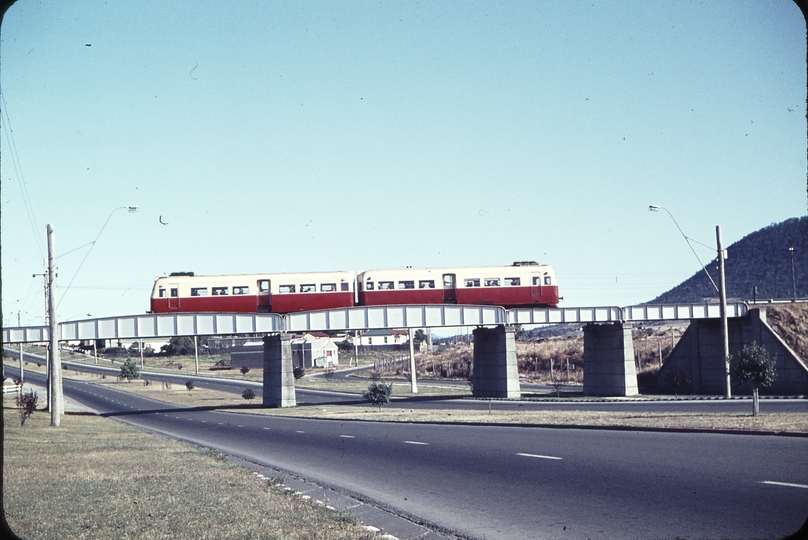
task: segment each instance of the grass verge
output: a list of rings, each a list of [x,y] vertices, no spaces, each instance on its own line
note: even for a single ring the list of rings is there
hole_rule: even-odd
[[[38,411],[20,428],[17,410],[4,407],[3,506],[7,523],[19,537],[36,539],[131,538],[156,539],[178,538],[369,539],[375,536],[359,526],[358,519],[345,512],[329,510],[315,503],[288,494],[245,469],[224,461],[220,454],[152,435],[109,419],[91,416],[65,415],[60,428],[50,428],[47,412]]]

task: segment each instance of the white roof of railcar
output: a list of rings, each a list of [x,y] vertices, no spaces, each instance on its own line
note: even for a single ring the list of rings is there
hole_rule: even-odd
[[[537,264],[535,265],[519,265],[475,267],[437,268],[415,268],[393,269],[367,270],[359,274],[364,279],[381,279],[385,278],[392,279],[409,277],[413,278],[439,276],[446,274],[454,274],[462,276],[487,277],[497,277],[522,276],[527,274],[552,272],[552,266],[548,264]]]
[[[203,282],[210,282],[214,281],[218,283],[227,282],[243,282],[247,280],[271,279],[281,279],[297,280],[302,279],[329,279],[351,277],[355,276],[355,272],[351,271],[332,271],[328,272],[293,272],[265,274],[234,274],[212,275],[176,275],[162,276],[155,279],[155,281],[160,280],[170,281],[175,280],[191,280]]]

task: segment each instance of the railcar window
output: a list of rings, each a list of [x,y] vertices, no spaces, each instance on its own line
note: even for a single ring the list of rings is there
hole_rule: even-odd
[[[339,285],[341,285],[341,291],[348,291],[350,290],[350,286],[349,283],[345,282],[343,282]]]
[[[217,295],[228,295],[228,288],[226,287],[213,287],[212,290],[212,295],[216,296]]]
[[[302,284],[300,287],[300,292],[303,293],[312,292],[316,292],[316,284]]]
[[[374,282],[370,281],[367,281],[365,286],[365,290],[370,291],[374,290]]]
[[[383,282],[379,282],[379,288],[380,290],[387,289],[393,289],[394,287],[394,282],[390,281],[385,281]]]
[[[399,281],[398,284],[398,288],[401,289],[414,289],[415,287],[414,281],[410,280],[406,281]]]
[[[296,285],[280,285],[279,290],[280,293],[295,293],[296,289]]]
[[[541,281],[539,276],[533,276],[533,285],[536,286],[537,286],[541,285]]]
[[[500,279],[498,278],[487,278],[483,281],[486,287],[496,286],[500,286]]]
[[[259,292],[264,293],[268,293],[270,290],[270,284],[269,280],[259,280],[258,283],[259,288]],[[290,291],[293,292],[295,291]]]
[[[331,283],[329,284],[321,284],[320,289],[321,292],[334,292],[338,289],[336,289],[336,285],[335,283]]]
[[[166,293],[165,289],[161,288],[160,288],[158,292],[159,297],[162,298],[166,297]]]
[[[207,287],[203,287],[205,288],[192,288],[191,291],[191,296],[208,296],[208,291]]]
[[[549,275],[544,277],[544,284],[546,285],[550,285],[551,283],[551,278]]]
[[[480,279],[478,278],[474,278],[472,279],[465,279],[464,281],[465,287],[480,287]]]
[[[233,295],[245,295],[249,294],[249,287],[247,286],[234,286],[233,289]]]
[[[419,283],[419,287],[420,289],[429,288],[435,288],[435,284],[434,280],[420,280]]]
[[[178,292],[178,288],[171,288],[170,293],[171,297],[177,297],[179,296]]]
[[[505,285],[510,286],[519,286],[520,284],[520,278],[516,277],[514,278],[505,278]]]

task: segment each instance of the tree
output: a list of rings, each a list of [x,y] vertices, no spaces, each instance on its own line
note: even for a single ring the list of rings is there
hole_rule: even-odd
[[[378,406],[380,412],[383,405],[389,403],[393,388],[392,383],[388,384],[382,383],[372,383],[368,386],[368,390],[363,393],[363,397],[368,401]]]
[[[246,388],[242,393],[242,397],[246,400],[250,401],[255,398],[255,392],[250,388]]]
[[[243,366],[239,369],[243,376],[245,376],[250,370],[251,369],[247,366]]]
[[[193,380],[188,380],[185,382],[185,386],[189,392],[189,395],[191,395],[191,392],[195,385]]]
[[[169,356],[184,355],[191,354],[194,350],[194,342],[193,338],[187,337],[172,337],[167,345],[161,346],[161,352]]]
[[[140,369],[138,363],[133,359],[127,358],[124,362],[121,368],[119,376],[118,375],[119,380],[125,379],[129,382],[140,377]]]
[[[734,373],[740,383],[751,382],[753,387],[753,416],[757,416],[759,412],[759,386],[767,387],[775,380],[777,375],[775,367],[777,360],[762,346],[753,341],[750,345],[745,346],[736,357],[731,357],[731,365]]]

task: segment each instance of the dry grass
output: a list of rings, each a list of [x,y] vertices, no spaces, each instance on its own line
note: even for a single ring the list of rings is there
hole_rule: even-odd
[[[767,321],[797,355],[804,361],[808,361],[808,304],[777,304],[779,305],[767,307]]]
[[[43,539],[119,538],[174,539],[179,538],[368,539],[374,536],[360,527],[356,518],[289,495],[246,470],[228,463],[215,453],[148,434],[108,419],[90,416],[65,415],[60,428],[50,428],[48,413],[38,412],[21,429],[15,410],[6,408],[5,413],[3,504],[6,519],[12,530],[21,537]]]

